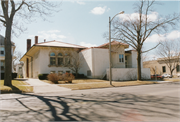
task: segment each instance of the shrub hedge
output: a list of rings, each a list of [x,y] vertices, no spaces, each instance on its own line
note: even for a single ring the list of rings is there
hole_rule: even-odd
[[[79,79],[84,78],[88,78],[83,74],[78,74],[78,75],[77,77],[75,73],[72,74],[74,75],[76,79],[78,78]]]
[[[46,77],[50,74],[39,74],[38,77],[40,80],[47,80],[48,78]]]

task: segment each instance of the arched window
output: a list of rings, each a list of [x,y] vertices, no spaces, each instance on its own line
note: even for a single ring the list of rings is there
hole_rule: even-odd
[[[50,54],[50,65],[56,65],[56,60],[55,53],[53,52],[51,53]]]
[[[58,63],[59,67],[61,65],[63,65],[63,57],[62,53],[58,53]]]

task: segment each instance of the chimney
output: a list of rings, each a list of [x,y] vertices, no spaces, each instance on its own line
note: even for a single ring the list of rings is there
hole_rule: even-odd
[[[31,39],[27,39],[27,52],[31,47]]]
[[[35,44],[39,43],[38,42],[38,36],[35,36]]]

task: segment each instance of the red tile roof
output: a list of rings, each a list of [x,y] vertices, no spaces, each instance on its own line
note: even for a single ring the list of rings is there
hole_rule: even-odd
[[[114,40],[114,41],[111,42],[111,45],[121,45],[128,46],[130,45],[120,42]],[[102,45],[98,46],[99,47],[104,47],[109,46],[109,42],[107,43],[106,43]]]

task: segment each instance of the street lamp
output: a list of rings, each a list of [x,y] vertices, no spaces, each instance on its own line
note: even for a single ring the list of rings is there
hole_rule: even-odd
[[[112,65],[111,54],[111,22],[117,15],[122,14],[125,12],[123,11],[122,11],[118,13],[111,19],[111,17],[109,17],[109,77],[110,85],[112,85],[112,68],[111,70]]]

